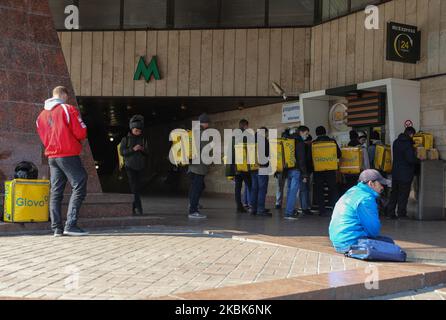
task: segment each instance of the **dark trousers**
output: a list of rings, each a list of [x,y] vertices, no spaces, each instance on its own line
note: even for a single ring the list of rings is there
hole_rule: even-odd
[[[51,186],[50,205],[51,226],[53,230],[59,229],[63,229],[61,209],[64,192],[67,181],[69,182],[72,188],[72,194],[69,203],[67,215],[67,220],[65,225],[65,229],[68,229],[77,225],[78,216],[82,203],[86,196],[87,192],[87,185],[88,175],[82,164],[81,160],[79,156],[72,156],[74,157],[56,158],[50,158],[49,161]]]
[[[336,171],[326,171],[322,172],[314,172],[315,193],[316,201],[318,205],[320,214],[324,214],[326,211],[325,207],[324,194],[324,184],[327,184],[328,188],[329,198],[329,206],[334,207],[335,203],[336,203],[338,194],[337,187],[336,175]]]
[[[395,210],[398,204],[398,208],[397,212],[399,217],[403,217],[407,216],[407,206],[410,193],[411,189],[412,182],[404,182],[393,180],[392,183],[392,188],[389,203],[387,209],[387,214],[390,216],[395,216]]]
[[[130,189],[132,193],[132,194],[134,194],[133,211],[138,208],[142,213],[142,203],[141,199],[142,183],[142,171],[136,170],[126,167],[126,170],[128,178]]]
[[[235,177],[235,198],[236,204],[238,208],[242,208],[243,207],[241,194],[243,185],[243,181],[247,187],[248,185],[248,192],[251,193],[251,177],[249,173],[243,173],[241,174],[237,174]]]
[[[199,201],[205,186],[204,184],[204,180],[205,176],[192,173],[189,173],[190,180],[189,199],[190,204],[189,209],[189,213],[193,213],[198,212],[198,209]]]

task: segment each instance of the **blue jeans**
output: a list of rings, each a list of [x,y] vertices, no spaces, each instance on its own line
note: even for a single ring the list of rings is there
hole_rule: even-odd
[[[254,212],[265,212],[265,208],[266,196],[267,193],[269,176],[267,175],[259,175],[258,172],[252,172],[251,175],[252,179],[251,184],[251,192],[250,196],[251,202],[251,207]]]
[[[74,157],[56,158],[50,158],[49,161],[51,186],[50,201],[50,206],[51,226],[54,231],[57,229],[63,229],[62,222],[61,208],[65,187],[68,180],[72,188],[72,194],[69,203],[67,216],[67,220],[65,225],[65,229],[68,229],[77,225],[78,216],[82,203],[86,196],[87,192],[87,184],[88,176],[83,166],[79,156],[72,156]]]
[[[251,201],[250,200],[250,190],[247,184],[245,184],[245,186],[243,196],[243,205],[250,205]]]
[[[308,179],[306,183],[304,183],[301,178],[301,186],[299,194],[300,202],[302,211],[303,210],[309,210],[310,208],[310,182]]]
[[[299,170],[295,169],[292,169],[288,171],[288,183],[287,202],[286,206],[285,215],[290,216],[294,214],[295,207],[297,198],[297,193],[299,192],[301,181],[301,174]]]
[[[379,236],[374,238],[370,237],[362,237],[359,239],[368,239],[377,240],[394,244],[395,243],[392,238],[385,236]],[[350,247],[346,248],[343,248],[335,247],[336,252],[339,253],[345,254],[346,253],[350,250]]]
[[[200,198],[202,193],[204,189],[204,180],[205,176],[192,173],[189,173],[190,177],[191,185],[190,183],[189,197],[190,205],[189,209],[189,213],[193,213],[198,212],[198,207]]]

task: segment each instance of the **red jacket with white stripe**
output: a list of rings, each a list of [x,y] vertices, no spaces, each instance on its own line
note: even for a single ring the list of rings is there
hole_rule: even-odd
[[[77,108],[71,105],[66,104],[61,100],[56,98],[52,98],[45,101],[45,108],[38,117],[36,123],[37,127],[37,131],[45,148],[45,155],[49,158],[61,158],[73,156],[79,156],[82,150],[82,146],[81,141],[87,138],[87,128],[83,121]]]

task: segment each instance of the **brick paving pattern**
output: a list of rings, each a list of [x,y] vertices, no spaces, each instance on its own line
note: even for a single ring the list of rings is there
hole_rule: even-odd
[[[56,299],[143,299],[206,289],[266,281],[298,276],[354,269],[368,265],[364,262],[347,259],[339,256],[265,243],[234,240],[230,238],[215,237],[199,233],[186,232],[148,231],[148,229],[131,229],[118,232],[98,232],[87,237],[79,238],[43,236],[26,236],[2,237],[3,250],[0,254],[0,297]]]

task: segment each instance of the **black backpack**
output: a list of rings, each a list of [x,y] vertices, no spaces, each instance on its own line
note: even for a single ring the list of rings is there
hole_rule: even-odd
[[[31,162],[25,161],[23,161],[18,164],[15,168],[14,179],[29,179],[34,180],[38,179],[38,169],[36,165]]]

